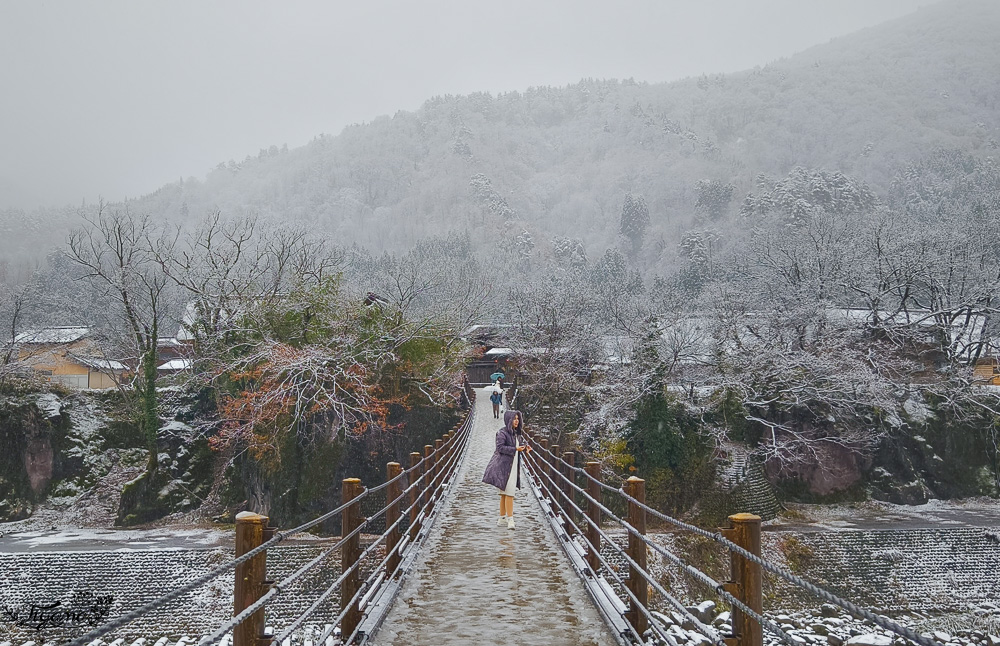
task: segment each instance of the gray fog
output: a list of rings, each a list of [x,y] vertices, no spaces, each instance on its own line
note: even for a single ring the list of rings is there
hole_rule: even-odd
[[[660,82],[706,73],[731,72],[767,63],[840,36],[914,11],[928,0],[840,0],[834,3],[809,0],[711,0],[700,2],[633,0],[612,3],[587,0],[488,2],[407,1],[270,3],[245,1],[140,3],[125,0],[74,2],[0,0],[0,198],[0,207],[30,207],[139,196],[181,177],[201,177],[218,163],[243,158],[271,145],[298,147],[320,133],[338,133],[344,126],[415,108],[432,96],[486,91],[497,93],[544,85],[561,86],[588,77]]]

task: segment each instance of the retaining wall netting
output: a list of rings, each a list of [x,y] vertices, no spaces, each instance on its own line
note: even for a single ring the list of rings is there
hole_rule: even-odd
[[[173,589],[193,580],[232,558],[232,552],[220,549],[194,550],[47,552],[27,554],[0,554],[0,571],[5,579],[0,591],[0,642],[60,642],[87,633],[91,626],[44,627],[40,632],[29,626],[21,625],[3,609],[8,609],[23,617],[32,604],[47,605],[59,600],[68,604],[75,592],[114,596],[108,620],[138,607]],[[122,637],[127,642],[142,637],[153,640],[164,637],[174,640],[184,636],[194,639],[211,632],[232,617],[234,574],[230,572],[144,616],[103,638],[106,643]],[[266,625],[279,631],[305,610],[340,575],[340,553],[336,551],[267,605]],[[314,545],[280,545],[268,551],[268,579],[279,581],[319,555],[330,543],[325,540]],[[339,592],[334,592],[305,624],[320,628],[334,620],[340,609]],[[363,579],[384,558],[384,548],[380,545],[364,561],[361,570]],[[375,537],[362,534],[362,549]]]
[[[797,534],[764,532],[765,549],[772,553],[799,554],[799,574],[841,596],[888,614],[910,611],[929,613],[966,611],[971,604],[1000,598],[1000,538],[996,528],[940,528],[897,531],[848,531],[803,533]],[[789,548],[789,538],[795,539],[798,543]]]
[[[994,528],[958,528],[879,531],[762,532],[762,553],[765,558],[846,599],[880,613],[895,614],[914,611],[929,614],[966,612],[973,604],[1000,599],[1000,531]],[[729,552],[713,541],[684,532],[648,534],[659,544],[721,582],[728,580]],[[714,597],[711,591],[655,552],[649,551],[649,568],[665,588],[682,601],[689,604]],[[771,574],[764,574],[764,606],[766,611],[776,612],[815,609],[823,602],[811,594]],[[627,574],[627,563],[615,550],[604,544],[602,554],[623,578]],[[628,540],[622,531],[612,531],[615,542],[624,549]],[[613,584],[623,599],[625,593]]]
[[[838,594],[877,612],[891,614],[909,611],[932,613],[963,612],[973,603],[1000,598],[1000,533],[995,527],[886,531],[763,532],[763,556]],[[0,588],[0,607],[22,612],[31,603],[42,605],[70,598],[76,591],[115,596],[110,615],[111,619],[197,577],[231,558],[232,552],[217,549],[98,552],[47,552],[27,554],[0,554],[4,583]],[[133,622],[105,638],[106,643],[116,639],[199,637],[225,622],[231,616],[233,573],[227,573],[197,590]],[[336,552],[268,606],[267,624],[279,631],[306,608],[340,574],[340,552]],[[713,541],[680,533],[650,533],[653,539],[721,582],[727,578],[729,553]],[[712,593],[654,552],[649,552],[650,569],[670,592],[688,604],[712,597]],[[324,540],[314,545],[283,545],[268,551],[268,577],[277,582],[319,554],[330,543]],[[765,609],[774,612],[818,607],[820,600],[770,575],[765,578]],[[49,627],[38,633],[0,612],[0,641],[58,642],[85,632],[78,627],[65,628]],[[307,623],[320,628],[339,613],[339,594],[334,593]],[[618,553],[605,544],[602,553],[624,577],[628,566]],[[362,578],[385,556],[380,546],[364,561]],[[612,530],[615,542],[624,547],[627,542],[624,532]],[[374,535],[362,535],[362,546],[369,545]]]

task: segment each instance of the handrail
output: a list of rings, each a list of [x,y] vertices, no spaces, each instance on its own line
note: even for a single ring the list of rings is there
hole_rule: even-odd
[[[585,512],[572,501],[566,500],[579,513],[584,514],[584,518],[600,533],[602,537],[615,551],[618,555],[624,557],[630,565],[642,572],[645,579],[662,595],[686,618],[705,631],[706,636],[714,643],[721,646],[724,642],[717,632],[705,625],[696,617],[678,600],[668,593],[650,573],[642,568],[595,523],[586,516]],[[649,609],[642,605],[602,554],[597,551],[596,556],[609,574],[621,585],[633,602],[638,604],[642,612],[650,619]],[[534,462],[534,458],[529,458],[528,464],[536,477],[543,476],[552,485],[552,489],[542,483],[543,490],[551,495],[553,489],[558,490],[558,486],[544,470],[538,469]],[[653,621],[651,625],[657,626],[657,622]],[[669,638],[670,643],[675,643],[673,639]],[[661,637],[666,638],[662,633]]]
[[[563,472],[564,468],[569,474],[580,474],[603,489],[617,495],[628,504],[637,506],[642,511],[681,529],[694,532],[718,543],[734,554],[831,603],[835,604],[855,616],[866,620],[922,646],[942,646],[938,642],[829,592],[750,551],[718,532],[711,532],[664,514],[626,492],[624,488],[609,485],[550,450],[546,444],[531,442],[539,451],[539,459],[559,468],[543,469],[536,464],[534,456],[529,462],[543,489],[566,523],[575,526],[574,513],[580,515],[589,526],[594,528],[649,584],[674,605],[672,597],[618,545],[612,541],[590,517],[549,474],[549,470],[573,492],[581,495],[589,504],[594,505],[609,519],[621,526],[627,534],[638,538],[642,543],[668,560],[688,575],[711,589],[726,601],[790,646],[796,646],[797,642],[775,623],[750,607],[741,599],[730,592],[730,584],[719,583],[700,570],[691,566],[619,517]],[[542,477],[549,481],[549,487],[542,482]],[[702,630],[703,635],[712,639],[711,635]],[[707,628],[696,621],[695,626]],[[611,571],[602,558],[606,570]]]
[[[68,642],[64,646],[84,646],[190,592],[262,554],[286,539],[303,532],[359,504],[366,498],[415,473],[421,474],[393,500],[367,518],[363,518],[356,528],[279,583],[268,583],[266,591],[211,634],[201,640],[199,644],[211,644],[242,623],[350,540],[360,534],[369,524],[418,488],[421,492],[415,501],[361,554],[365,557],[407,518],[416,504],[422,503],[418,523],[434,504],[447,479],[453,475],[463,450],[467,444],[475,409],[470,407],[461,423],[446,435],[447,441],[438,440],[439,445],[408,468],[377,486],[363,489],[358,496],[311,520],[284,532],[275,531],[271,537],[241,555],[222,564],[194,580],[167,592],[153,600]],[[333,584],[338,587],[362,562],[360,558],[347,570]],[[464,380],[463,388],[475,401],[475,393]],[[438,465],[435,473],[426,467],[429,460]],[[387,550],[386,559],[377,567],[383,567],[392,550]],[[366,589],[361,585],[358,595]],[[343,620],[341,615],[334,625]],[[331,589],[325,595],[333,594]]]
[[[705,573],[692,566],[636,530],[633,526],[599,502],[588,495],[586,491],[567,480],[571,487],[585,496],[590,503],[594,504],[606,515],[623,527],[627,532],[636,536],[649,547],[653,549],[733,605],[755,618],[790,646],[800,646],[776,624],[760,615],[725,590],[723,585]],[[563,495],[563,499],[592,526],[599,532],[604,540],[642,574],[643,578],[678,609],[680,613],[701,629],[701,632],[715,643],[721,643],[721,638],[713,638],[714,630],[705,625],[686,609],[683,604],[669,595],[648,571],[642,568],[595,523],[586,514],[577,504]],[[549,481],[558,488],[548,475],[542,472]],[[565,480],[565,476],[558,474]]]

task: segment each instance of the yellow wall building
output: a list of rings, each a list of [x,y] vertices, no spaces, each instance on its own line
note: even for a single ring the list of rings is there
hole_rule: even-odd
[[[51,382],[75,389],[103,389],[116,387],[127,367],[120,362],[103,358],[97,345],[89,336],[90,330],[86,327],[55,327],[24,332],[14,337],[18,350],[18,362],[33,369],[36,373]]]
[[[979,359],[974,366],[973,378],[975,383],[979,384],[1000,385],[1000,367],[995,357],[985,357]]]

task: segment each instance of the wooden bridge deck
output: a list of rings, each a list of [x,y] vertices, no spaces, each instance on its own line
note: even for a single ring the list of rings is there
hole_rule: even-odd
[[[515,501],[516,530],[496,526],[499,509],[499,491],[480,480],[494,449],[495,432],[503,423],[493,418],[487,391],[479,390],[468,452],[450,496],[444,501],[440,517],[381,629],[373,636],[372,644],[406,644],[603,645],[616,643],[580,581],[570,567],[529,488],[522,489]]]

